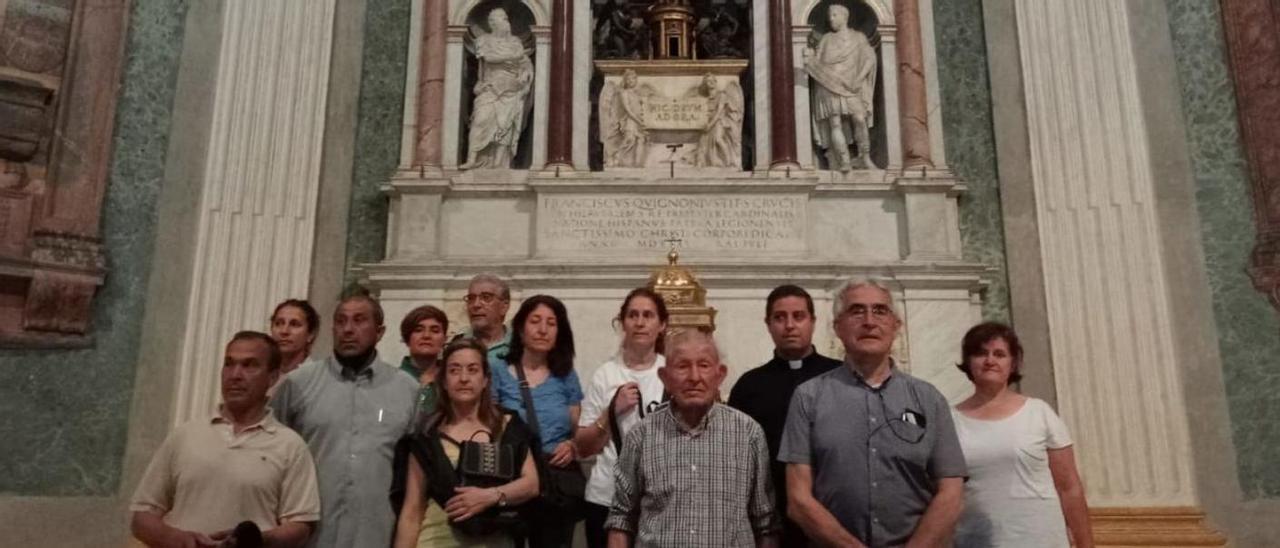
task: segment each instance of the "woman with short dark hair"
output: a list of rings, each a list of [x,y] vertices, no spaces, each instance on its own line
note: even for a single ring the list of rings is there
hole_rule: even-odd
[[[391,497],[398,514],[394,543],[394,548],[488,547],[514,546],[513,531],[500,529],[501,524],[520,523],[518,517],[503,517],[500,513],[536,497],[539,490],[537,472],[528,447],[533,439],[525,424],[515,414],[497,407],[490,390],[492,375],[483,345],[474,339],[466,338],[454,342],[444,349],[441,360],[444,364],[440,377],[438,417],[427,430],[413,433],[398,444]],[[515,456],[511,469],[515,479],[490,487],[468,486],[458,472],[463,443],[474,440],[497,444]]]
[[[566,308],[558,299],[545,295],[534,295],[522,303],[513,320],[511,342],[504,360],[495,360],[493,364],[494,393],[502,407],[517,411],[540,441],[539,451],[534,454],[549,467],[562,471],[549,470],[553,475],[577,474],[578,488],[584,483],[577,462],[577,452],[573,440],[583,394],[573,363],[575,354],[573,335]],[[545,508],[537,501],[529,520],[529,542],[532,548],[570,546],[576,517],[572,511]],[[531,406],[535,415],[530,418],[525,410]],[[544,476],[543,481],[555,481]],[[528,391],[522,389],[522,380]]]
[[[410,311],[401,322],[400,331],[402,340],[408,348],[408,354],[401,363],[400,369],[420,382],[418,405],[419,419],[431,417],[435,410],[438,397],[435,382],[441,369],[439,356],[447,338],[449,321],[446,314],[437,307],[430,305],[422,305]]]
[[[1009,386],[1021,379],[1023,351],[1015,331],[1003,324],[990,322],[974,326],[963,338],[960,368],[973,383],[976,393],[955,407],[952,413],[971,477],[965,484],[965,510],[957,526],[955,541],[957,547],[1093,547],[1086,500],[1075,462],[1073,444],[1065,424],[1045,401],[1019,394]]]

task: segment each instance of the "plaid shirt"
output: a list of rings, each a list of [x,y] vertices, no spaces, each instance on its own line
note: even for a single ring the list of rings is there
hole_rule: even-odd
[[[669,406],[652,414],[626,435],[616,473],[616,491],[605,528],[628,532],[635,540],[635,546],[730,547],[755,546],[757,537],[780,532],[780,522],[776,513],[766,440],[760,426],[744,413],[716,403],[696,428],[688,429],[676,419]]]

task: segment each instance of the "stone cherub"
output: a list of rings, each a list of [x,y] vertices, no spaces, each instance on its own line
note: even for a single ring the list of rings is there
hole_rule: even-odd
[[[743,91],[737,81],[731,81],[721,89],[714,74],[706,74],[696,92],[707,99],[708,121],[699,139],[694,159],[694,165],[698,167],[737,167],[741,165],[741,151],[742,127],[745,102]]]
[[[612,82],[606,83],[600,94],[599,111],[600,137],[604,146],[605,167],[644,167],[649,150],[648,130],[644,118],[644,104],[651,97],[657,94],[656,90],[647,84],[641,84],[635,71],[629,69],[624,72],[621,85],[616,85]]]
[[[525,41],[513,34],[507,12],[499,7],[489,12],[487,19],[489,32],[473,25],[467,46],[479,62],[478,78],[474,89],[475,96],[470,122],[468,156],[461,169],[490,168],[509,168],[517,151],[526,116],[531,108],[530,94],[534,77],[534,68],[530,57],[532,49]]]
[[[805,70],[813,79],[811,108],[815,139],[818,147],[826,151],[829,168],[843,172],[871,166],[869,128],[874,125],[873,102],[878,60],[875,52],[865,35],[849,26],[850,11],[845,6],[835,4],[828,6],[828,20],[832,31],[824,34],[813,33],[810,37],[810,47],[804,51]],[[857,149],[856,156],[851,152],[850,145]]]

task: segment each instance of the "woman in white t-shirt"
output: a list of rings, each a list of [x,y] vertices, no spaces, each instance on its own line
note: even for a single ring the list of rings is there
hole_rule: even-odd
[[[598,454],[586,487],[585,533],[590,548],[605,548],[607,536],[603,527],[614,493],[614,471],[622,436],[663,403],[663,385],[656,372],[664,365],[663,338],[669,315],[662,297],[650,289],[641,287],[628,293],[615,320],[622,327],[623,339],[619,352],[596,370],[585,392],[575,442],[580,458]]]
[[[959,547],[1093,547],[1093,541],[1086,500],[1074,458],[1071,438],[1064,423],[1046,402],[1014,392],[1009,385],[1020,380],[1023,351],[1016,334],[1010,327],[990,321],[971,328],[963,339],[961,370],[974,382],[975,394],[955,407],[953,414],[970,475],[965,487],[965,509],[956,528],[955,545]]]

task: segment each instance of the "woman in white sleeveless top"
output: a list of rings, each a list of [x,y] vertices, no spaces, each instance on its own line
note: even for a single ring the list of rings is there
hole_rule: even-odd
[[[663,402],[663,385],[657,374],[658,369],[664,366],[662,339],[667,326],[668,312],[661,296],[646,288],[637,288],[628,293],[615,320],[622,327],[623,339],[619,352],[596,370],[585,392],[575,439],[580,458],[598,454],[586,487],[585,533],[590,548],[604,548],[607,538],[604,525],[614,493],[614,469],[622,436]]]
[[[957,547],[1093,547],[1092,534],[1083,487],[1077,471],[1071,439],[1065,424],[1046,402],[1014,392],[1009,385],[1020,380],[1023,351],[1016,334],[1007,326],[994,322],[977,325],[965,335],[962,346],[963,361],[958,367],[974,382],[975,394],[955,407],[953,415],[970,474],[965,487],[965,510],[957,526],[955,541]]]

